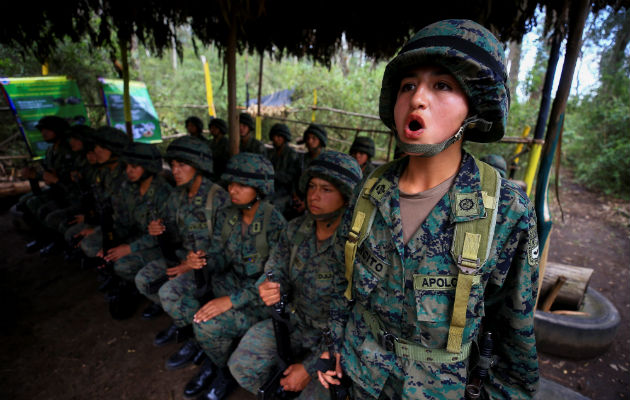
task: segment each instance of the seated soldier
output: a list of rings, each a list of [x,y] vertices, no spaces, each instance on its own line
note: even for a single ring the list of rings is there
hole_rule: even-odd
[[[162,208],[158,210],[156,218],[149,223],[148,230],[154,241],[161,248],[163,256],[147,264],[135,276],[136,285],[139,291],[153,303],[143,312],[143,318],[151,319],[162,313],[160,291],[169,279],[176,280],[177,284],[186,285],[194,279],[191,269],[186,262],[186,253],[197,248],[204,248],[208,246],[209,235],[208,231],[207,200],[211,191],[217,191],[217,186],[208,178],[212,173],[212,154],[207,143],[197,138],[188,136],[176,139],[168,147],[164,158],[170,162],[173,175],[177,185]],[[160,346],[192,337],[192,326],[181,319],[174,317],[174,322],[167,328],[156,335],[154,345]],[[178,356],[174,356],[165,363],[168,370],[186,366],[200,352],[198,346],[194,352],[195,343],[185,343],[187,358],[183,360]],[[213,198],[212,207],[219,208],[229,199],[226,192],[219,190]]]
[[[227,134],[228,127],[226,122],[224,120],[217,118],[212,118],[208,125],[209,130],[212,136],[210,143],[210,147],[212,151],[213,159],[213,179],[215,182],[219,182],[220,178],[226,167],[230,155],[229,152],[229,144]]]
[[[274,195],[270,200],[280,212],[284,214],[291,200],[291,195],[294,182],[299,179],[297,164],[298,160],[298,156],[295,150],[288,145],[291,140],[291,133],[287,125],[279,123],[272,125],[269,134],[270,139],[274,147],[268,151],[267,155],[273,166],[275,175],[274,186]]]
[[[356,159],[360,166],[361,167],[364,178],[367,178],[369,175],[375,168],[374,164],[371,161],[375,154],[375,145],[373,140],[368,137],[363,136],[361,137],[356,137],[349,151],[349,154]]]
[[[281,301],[281,293],[288,296],[288,308],[292,311],[289,318],[290,326],[290,341],[292,353],[297,356],[294,363],[288,366],[280,383],[285,391],[301,392],[299,399],[329,399],[329,393],[317,382],[316,365],[320,355],[325,349],[322,338],[322,332],[328,329],[331,293],[336,290],[343,293],[345,286],[337,287],[332,285],[334,274],[344,274],[343,269],[331,262],[339,224],[355,187],[361,180],[361,171],[354,159],[347,155],[334,151],[327,151],[311,163],[300,179],[300,185],[306,194],[307,214],[291,221],[281,236],[279,244],[273,249],[264,269],[274,273],[274,282],[270,282],[264,275],[258,280],[261,299],[269,307]],[[275,337],[272,319],[266,319],[250,328],[230,358],[228,364],[231,372],[242,387],[254,394],[268,380],[277,361],[277,340],[287,340]]]
[[[270,163],[264,156],[250,153],[240,153],[230,159],[223,180],[227,182],[232,205],[218,211],[210,245],[196,253],[189,253],[188,261],[193,268],[199,269],[206,285],[205,294],[209,299],[194,315],[194,328],[195,336],[208,356],[197,375],[186,385],[185,394],[189,397],[201,392],[212,382],[209,389],[201,398],[218,400],[227,396],[235,384],[227,365],[234,341],[244,335],[251,326],[265,317],[266,310],[258,295],[255,283],[262,273],[269,253],[277,244],[281,233],[286,227],[286,220],[271,204],[263,199],[273,193],[273,169]]]
[[[240,152],[243,153],[247,152],[250,153],[254,153],[264,155],[266,154],[266,149],[262,142],[261,142],[254,137],[255,127],[254,119],[247,113],[240,113],[239,118]]]
[[[203,123],[201,119],[195,116],[189,116],[185,122],[185,127],[187,132],[190,136],[205,140],[207,140],[203,135]]]

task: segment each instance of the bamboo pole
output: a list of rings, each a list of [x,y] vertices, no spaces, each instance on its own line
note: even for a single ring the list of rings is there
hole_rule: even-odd
[[[131,113],[131,107],[129,85],[129,73],[128,54],[128,50],[127,41],[121,37],[119,41],[120,50],[121,50],[123,82],[123,97],[124,113],[126,132],[132,142],[133,140],[132,120]]]
[[[232,10],[229,36],[228,37],[226,56],[226,61],[228,68],[228,115],[229,137],[229,148],[231,156],[239,153],[240,140],[237,108],[236,87],[236,45],[237,33],[236,16]]]
[[[257,102],[256,129],[256,140],[262,140],[262,132],[261,109],[262,86],[263,68],[263,60],[264,58],[262,53],[260,54],[259,71]]]

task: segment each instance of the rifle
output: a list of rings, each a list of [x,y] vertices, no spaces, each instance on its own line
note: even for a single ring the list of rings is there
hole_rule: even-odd
[[[349,378],[344,374],[340,381],[340,385],[329,385],[329,391],[331,400],[347,400],[350,396],[350,392],[351,382]],[[334,341],[332,335],[332,331],[329,329],[323,332],[323,337],[329,353],[328,369],[334,371],[336,370],[336,359],[335,354]]]
[[[471,374],[471,378],[465,389],[465,400],[476,400],[481,398],[483,382],[487,376],[490,369],[493,363],[492,355],[493,347],[493,341],[491,332],[486,332],[483,336],[480,348],[480,357],[476,368]]]
[[[111,204],[109,200],[107,200],[101,205],[100,212],[100,218],[102,234],[102,248],[104,256],[111,249],[115,247],[117,243],[114,229],[113,212]],[[104,269],[111,273],[113,269],[113,262],[105,261],[103,258],[103,264],[98,268]]]
[[[157,236],[158,246],[167,262],[167,268],[176,265],[179,261],[174,248],[165,234],[167,232],[164,232]],[[147,290],[149,294],[153,294],[157,293],[163,284],[169,281],[169,275],[163,275],[149,283]],[[153,204],[149,202],[148,206],[151,214],[151,221],[159,219],[157,211],[152,205]]]
[[[205,274],[202,267],[201,269],[195,269],[193,271],[196,290],[195,296],[202,305],[206,304],[209,301],[214,298],[211,286],[210,277]],[[191,233],[190,237],[190,241],[192,244],[192,251],[196,254],[198,250],[193,236]],[[208,255],[205,255],[200,258],[207,260]]]
[[[258,389],[258,400],[281,399],[291,399],[297,397],[300,392],[289,392],[285,391],[280,384],[284,372],[288,366],[292,364],[294,358],[291,347],[289,331],[289,314],[286,310],[287,296],[285,293],[279,302],[272,306],[272,319],[277,348],[277,352],[279,360],[277,365],[273,371],[271,377]],[[273,271],[268,271],[266,274],[269,281],[274,281]]]

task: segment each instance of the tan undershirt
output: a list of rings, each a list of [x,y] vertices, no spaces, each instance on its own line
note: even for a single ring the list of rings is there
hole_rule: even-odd
[[[418,230],[423,222],[440,200],[449,190],[455,178],[455,174],[437,186],[422,192],[414,194],[407,194],[400,190],[400,208],[404,243],[407,244],[410,239]]]

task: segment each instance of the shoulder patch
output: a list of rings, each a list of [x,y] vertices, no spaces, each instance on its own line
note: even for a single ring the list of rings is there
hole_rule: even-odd
[[[457,217],[464,217],[477,215],[479,214],[478,205],[478,197],[476,193],[456,193],[456,200],[455,198],[456,206],[456,213]]]
[[[530,225],[528,232],[528,261],[530,265],[537,265],[539,261],[539,246],[537,229],[537,225]]]

